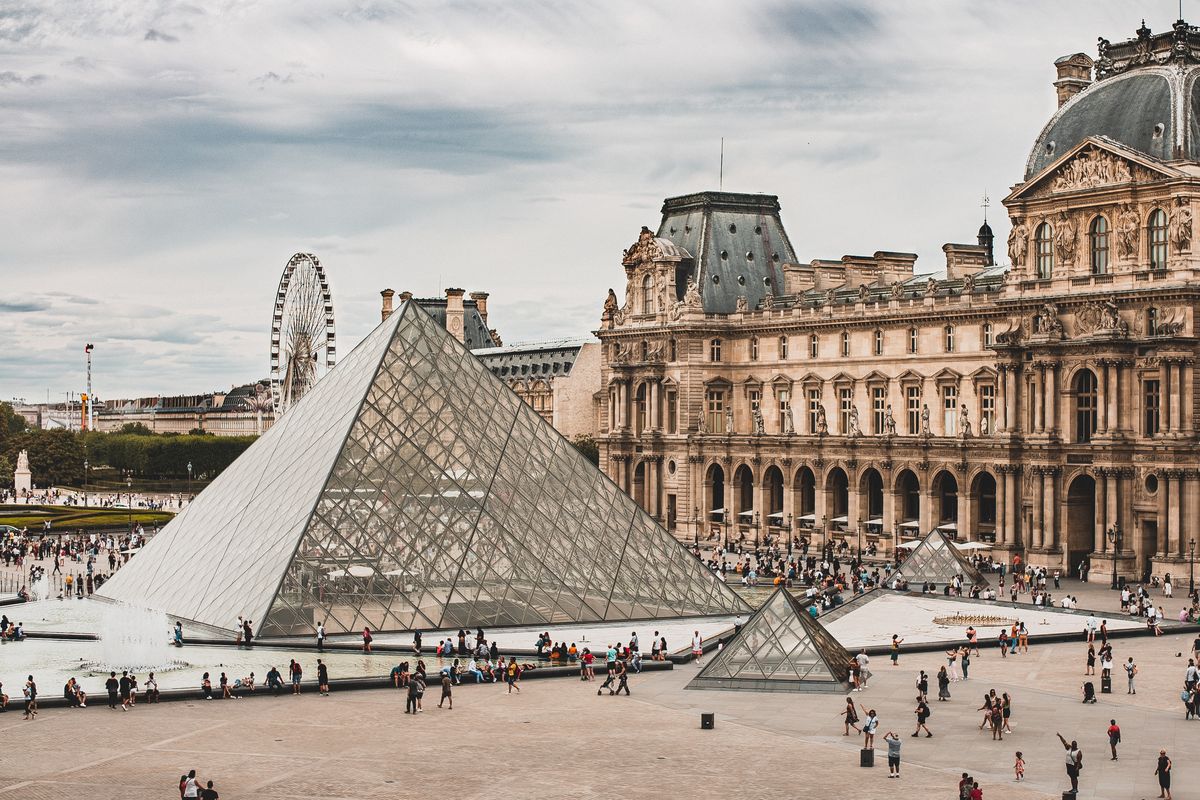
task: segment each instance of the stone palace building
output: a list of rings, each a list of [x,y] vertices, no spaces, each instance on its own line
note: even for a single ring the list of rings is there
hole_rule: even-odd
[[[1003,201],[1012,221],[1005,266],[995,265],[992,231],[985,221],[974,244],[945,244],[945,272],[917,274],[914,254],[887,251],[800,263],[785,230],[775,196],[709,192],[667,199],[657,232],[645,228],[623,256],[625,296],[609,291],[598,333],[603,346],[599,421],[602,465],[611,477],[681,539],[763,541],[800,535],[890,547],[938,527],[964,540],[992,543],[997,553],[1073,572],[1086,563],[1092,580],[1108,581],[1115,567],[1124,578],[1187,573],[1200,515],[1200,453],[1197,448],[1195,366],[1200,262],[1193,244],[1193,209],[1200,191],[1200,30],[1181,21],[1165,34],[1142,28],[1127,43],[1100,42],[1098,60],[1079,53],[1056,61],[1059,108],[1036,139],[1021,180]]]

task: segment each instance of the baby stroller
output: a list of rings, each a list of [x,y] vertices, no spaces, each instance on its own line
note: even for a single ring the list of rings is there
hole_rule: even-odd
[[[1082,701],[1084,704],[1097,702],[1095,694],[1095,690],[1093,682],[1085,682],[1083,685],[1083,699]]]

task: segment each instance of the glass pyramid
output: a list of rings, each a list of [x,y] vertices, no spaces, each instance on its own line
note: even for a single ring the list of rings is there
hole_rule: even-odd
[[[781,586],[709,663],[704,666],[688,685],[689,689],[724,689],[768,691],[846,691],[848,684],[850,655],[826,629],[785,589]]]
[[[321,621],[329,632],[382,631],[622,620],[743,613],[747,605],[419,307],[409,301],[382,323],[98,592],[102,596],[163,610],[170,615],[230,630],[240,615],[249,617],[263,636],[311,634]]]
[[[940,530],[935,529],[927,535],[886,581],[889,587],[897,577],[902,576],[909,585],[927,583],[942,585],[949,583],[955,575],[961,575],[965,586],[988,586],[989,582],[981,573]]]

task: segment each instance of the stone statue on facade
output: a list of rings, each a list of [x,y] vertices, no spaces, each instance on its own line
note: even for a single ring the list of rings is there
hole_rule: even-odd
[[[963,293],[970,294],[974,291],[976,279],[974,273],[969,273],[963,277]]]
[[[1109,297],[1102,305],[1098,328],[1102,330],[1120,330],[1123,324],[1120,318],[1117,304],[1114,297]]]
[[[893,414],[891,404],[887,404],[885,409],[884,424],[884,436],[896,436],[896,423]]]
[[[923,404],[920,417],[921,423],[920,435],[927,437],[931,435],[930,422],[930,412],[928,404]]]
[[[782,419],[782,431],[785,435],[789,435],[795,433],[791,407],[789,403],[783,410]]]
[[[1057,223],[1054,228],[1055,245],[1058,257],[1064,265],[1074,263],[1077,239],[1077,227],[1073,218],[1062,212]]]
[[[765,435],[765,428],[763,415],[760,409],[756,407],[752,409],[753,434],[757,436]]]
[[[764,295],[763,302],[763,307],[766,309],[770,309],[774,307],[774,295],[769,293]]]
[[[736,302],[735,311],[742,314],[748,310],[748,302],[746,296],[742,295],[738,295]]]
[[[609,288],[607,297],[604,303],[604,312],[609,315],[616,311],[618,307],[618,301],[615,292],[612,288]]]
[[[847,435],[853,438],[860,436],[859,417],[856,406],[852,405],[848,413],[848,428]]]
[[[1177,199],[1178,206],[1171,216],[1169,224],[1169,233],[1170,239],[1175,248],[1176,252],[1181,253],[1189,250],[1193,229],[1193,217],[1189,202],[1186,198],[1181,197]]]
[[[972,436],[972,430],[967,407],[965,404],[961,406],[959,417],[959,435],[965,438]]]
[[[1118,216],[1116,226],[1117,249],[1121,258],[1130,258],[1137,252],[1140,230],[1139,219],[1137,213],[1127,202]]]
[[[708,432],[707,427],[707,416],[703,408],[698,415],[696,431],[699,433],[703,434]]]
[[[698,283],[694,280],[689,278],[685,292],[683,303],[688,308],[701,308],[702,304],[702,299]]]
[[[894,281],[891,286],[891,298],[895,300],[899,300],[903,298],[904,291],[902,282],[898,281]]]
[[[1063,326],[1061,321],[1058,316],[1058,308],[1056,304],[1052,303],[1045,303],[1042,307],[1041,311],[1034,317],[1034,333],[1060,335],[1063,333]]]
[[[989,434],[989,430],[988,417],[982,415],[980,422],[980,436],[986,436]]]
[[[731,407],[730,408],[725,409],[725,420],[726,434],[732,434],[734,431],[733,411]]]
[[[816,411],[816,433],[822,435],[828,433],[828,426],[825,409],[823,404],[818,404]]]
[[[868,287],[865,283],[859,285],[858,289],[859,301],[864,303],[868,301],[870,292]]]
[[[926,283],[925,294],[926,297],[932,297],[936,295],[937,289],[937,280],[931,276],[928,279]]]
[[[1012,226],[1008,239],[1008,251],[1012,266],[1019,267],[1024,265],[1028,246],[1028,230],[1023,221],[1013,217]]]

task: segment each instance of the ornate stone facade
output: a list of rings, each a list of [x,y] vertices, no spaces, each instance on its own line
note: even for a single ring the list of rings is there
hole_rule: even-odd
[[[1188,571],[1189,542],[1200,523],[1200,454],[1197,450],[1195,366],[1199,263],[1191,248],[1200,166],[1185,141],[1168,160],[1118,138],[1101,118],[1094,133],[1074,142],[1038,140],[1030,165],[1057,151],[1003,200],[1013,223],[1007,246],[1010,265],[992,266],[991,230],[984,224],[977,245],[947,244],[945,274],[918,274],[911,254],[887,252],[800,264],[792,253],[774,196],[709,193],[667,200],[657,233],[644,228],[624,256],[625,302],[610,291],[601,322],[603,392],[599,414],[602,467],[682,540],[765,539],[801,534],[894,546],[902,537],[940,528],[1073,574],[1086,564],[1093,580],[1108,581],[1114,567],[1127,578]],[[1159,59],[1136,64],[1137,53],[1179,52],[1180,87],[1196,78],[1200,33],[1177,29],[1130,46],[1101,44],[1102,77],[1164,67]],[[1075,108],[1096,110],[1095,92],[1110,83],[1087,80],[1086,55],[1059,60],[1061,108],[1048,131]]]

